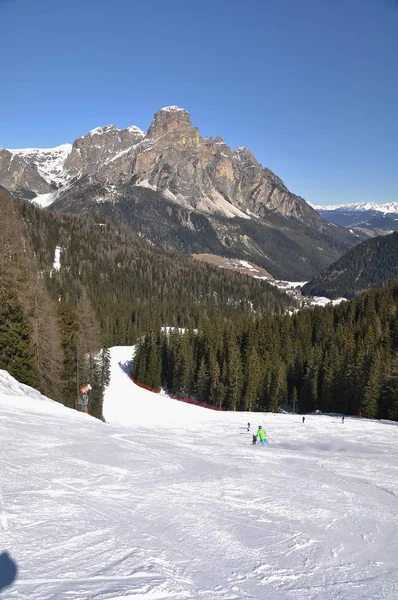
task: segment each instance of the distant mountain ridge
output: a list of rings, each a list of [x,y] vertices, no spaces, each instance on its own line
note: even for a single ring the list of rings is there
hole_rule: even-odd
[[[350,298],[363,291],[382,286],[390,280],[398,280],[398,231],[388,235],[381,236],[365,241],[349,251],[337,261],[328,267],[315,278],[303,286],[302,291],[305,295],[325,296],[332,299],[340,297]]]
[[[371,211],[385,213],[398,213],[398,202],[380,203],[365,202],[363,203],[351,203],[347,204],[325,205],[311,205],[315,210],[320,211],[328,211],[351,212],[356,212]]]
[[[372,237],[388,234],[398,230],[398,202],[382,203],[368,203],[343,204],[327,206],[314,206],[320,216],[327,221],[347,228],[361,237],[365,236]]]
[[[0,150],[0,184],[12,192],[45,207],[61,212],[102,212],[121,221],[162,248],[182,254],[207,253],[253,261],[266,269],[275,277],[308,279],[359,241],[358,236],[346,230],[328,225],[304,199],[290,192],[279,177],[259,163],[249,149],[240,147],[232,151],[221,137],[201,137],[198,129],[192,125],[190,114],[182,108],[171,106],[157,111],[146,134],[135,125],[121,130],[112,125],[95,128],[72,144],[65,144],[53,149]]]

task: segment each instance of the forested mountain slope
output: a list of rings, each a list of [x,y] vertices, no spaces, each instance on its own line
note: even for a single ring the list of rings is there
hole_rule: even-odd
[[[182,256],[200,253],[208,253],[251,261],[263,267],[276,278],[292,280],[306,280],[320,271],[343,253],[346,249],[359,242],[358,237],[342,228],[321,222],[320,228],[310,221],[306,223],[296,218],[264,207],[259,218],[245,219],[243,214],[230,218],[223,214],[197,211],[186,205],[182,205],[162,196],[158,191],[130,184],[119,185],[117,190],[110,195],[107,187],[96,181],[87,178],[75,184],[73,188],[60,195],[50,209],[64,213],[76,213],[99,212],[127,225],[136,234],[143,235],[159,247]]]
[[[382,236],[368,240],[353,248],[337,261],[327,268],[302,288],[303,294],[325,296],[333,299],[339,297],[349,298],[365,290],[381,286],[389,280],[398,280],[398,231],[388,235]]]

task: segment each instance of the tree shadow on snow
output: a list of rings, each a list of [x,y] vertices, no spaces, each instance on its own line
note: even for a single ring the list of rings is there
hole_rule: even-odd
[[[119,362],[118,364],[122,371],[129,376],[130,376],[132,368],[133,362],[132,360],[130,360],[123,362]]]
[[[15,581],[17,574],[18,569],[16,564],[7,552],[0,553],[0,592],[5,588],[11,585]]]

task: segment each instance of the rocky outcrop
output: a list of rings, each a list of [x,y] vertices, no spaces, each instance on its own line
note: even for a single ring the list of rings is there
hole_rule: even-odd
[[[131,175],[132,148],[146,136],[139,128],[134,126],[121,130],[112,125],[104,127],[99,127],[91,131],[86,135],[79,138],[74,142],[71,151],[66,160],[64,167],[70,178],[95,174],[99,174],[103,180],[112,182],[123,181]]]
[[[185,110],[176,106],[169,106],[171,107],[166,107],[160,110],[155,114],[148,132],[148,137],[153,139],[159,137],[172,131],[180,130],[184,128],[191,128],[192,126],[190,114]]]

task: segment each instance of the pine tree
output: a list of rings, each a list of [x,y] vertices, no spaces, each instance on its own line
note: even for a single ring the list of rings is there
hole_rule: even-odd
[[[208,373],[206,365],[204,358],[201,358],[200,362],[196,377],[196,382],[195,389],[196,393],[201,401],[207,401],[208,377]]]
[[[372,418],[376,417],[378,409],[378,401],[381,394],[382,382],[381,359],[380,352],[376,352],[371,359],[369,370],[363,398],[361,405],[361,412],[363,417]]]
[[[242,388],[242,365],[240,351],[233,337],[230,336],[227,347],[227,352],[228,356],[227,361],[227,381],[225,382],[227,390],[226,395],[226,403],[229,410],[236,410],[238,409]]]
[[[21,307],[15,297],[5,297],[0,293],[0,368],[6,370],[19,381],[33,387],[37,387],[37,382],[35,364],[35,355],[32,340],[32,330],[30,322],[23,312]]]
[[[162,383],[162,371],[161,350],[160,337],[153,334],[151,338],[150,348],[147,363],[147,368],[145,378],[145,383],[150,387],[159,393]]]
[[[292,412],[295,413],[296,413],[297,408],[298,404],[298,399],[297,388],[295,387],[293,387],[291,398]]]
[[[32,272],[30,280],[29,293],[26,300],[32,324],[32,342],[34,346],[35,358],[35,368],[39,390],[44,394],[58,401],[63,401],[61,376],[64,358],[61,344],[61,340],[57,315],[57,308],[55,304],[50,298],[43,280]]]
[[[318,406],[318,380],[317,371],[315,365],[311,364],[308,368],[304,379],[304,383],[300,395],[300,412],[312,412],[316,410]]]
[[[279,408],[284,404],[286,404],[288,399],[287,388],[286,367],[282,361],[278,361],[275,365],[271,380],[270,399],[268,409],[271,412],[278,412]]]

